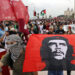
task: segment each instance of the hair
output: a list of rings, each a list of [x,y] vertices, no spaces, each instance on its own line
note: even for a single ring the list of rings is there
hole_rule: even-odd
[[[0,25],[0,28],[4,30],[4,26],[2,25]]]
[[[67,60],[65,61],[70,62],[72,59],[73,47],[71,46],[66,38],[59,36],[55,36],[53,37],[48,37],[43,40],[40,52],[42,59],[43,62],[45,62],[47,67],[49,66],[47,66],[50,62],[51,64],[52,56],[52,51],[51,53],[49,46],[48,48],[49,44],[48,42],[51,40],[62,40],[66,41],[66,43],[68,47],[67,53],[65,58],[61,60]],[[58,60],[56,61],[61,61],[59,60]]]

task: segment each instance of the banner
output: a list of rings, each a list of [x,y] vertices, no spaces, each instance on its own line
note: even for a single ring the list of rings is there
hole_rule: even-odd
[[[75,35],[49,35],[43,34],[45,35],[41,34],[33,34],[31,35],[26,48],[25,57],[23,68],[23,72],[31,72],[45,70],[75,70]]]

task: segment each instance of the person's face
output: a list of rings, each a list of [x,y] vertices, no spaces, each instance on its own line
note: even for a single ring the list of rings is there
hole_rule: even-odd
[[[63,28],[63,26],[60,26],[60,30],[64,29]]]
[[[51,40],[47,43],[49,43],[49,47],[52,53],[53,53],[54,59],[61,60],[66,57],[67,49],[68,51],[67,43],[63,40]]]
[[[53,28],[49,28],[49,31],[52,32],[53,32]]]
[[[13,42],[6,42],[6,49],[8,50],[13,46],[18,43],[15,41],[11,41]]]
[[[31,30],[33,31],[34,28],[32,26]]]

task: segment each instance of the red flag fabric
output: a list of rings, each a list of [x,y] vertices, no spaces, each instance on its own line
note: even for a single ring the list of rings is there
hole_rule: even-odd
[[[37,34],[33,34],[30,38],[26,47],[25,58],[23,68],[23,72],[31,72],[45,70],[75,70],[75,58],[74,60],[75,52],[75,35],[49,35]]]
[[[24,5],[21,0],[11,0],[12,8],[14,12],[14,13],[16,16],[17,20],[20,19],[24,19],[25,21],[25,16],[26,16],[25,12],[26,10]]]
[[[12,2],[13,9],[16,16],[17,20],[19,24],[19,31],[25,33],[25,32],[27,29],[25,31],[24,27],[28,22],[29,20],[28,7],[27,7],[23,4],[21,0],[16,1],[14,0]]]
[[[7,20],[16,20],[16,19],[11,6],[10,0],[0,0],[0,21]]]
[[[26,24],[28,24],[29,18],[28,7],[27,5],[26,7]]]
[[[8,67],[9,66],[3,66],[2,69],[2,75],[10,75],[10,73]],[[4,54],[5,56],[6,50],[5,49],[1,49],[0,47],[0,60]]]
[[[36,16],[36,12],[35,9],[33,15]]]
[[[46,14],[46,10],[43,10],[44,14]]]
[[[17,20],[19,24],[19,28],[20,32],[23,32],[24,31],[25,19],[26,14],[25,13],[25,7],[21,0],[11,0],[12,8],[16,17]]]
[[[27,7],[25,7],[21,0],[0,0],[0,19],[1,21],[6,20],[17,20],[19,24],[20,33],[21,32],[25,32],[24,29],[24,25],[28,23],[29,19],[29,15],[28,12]]]

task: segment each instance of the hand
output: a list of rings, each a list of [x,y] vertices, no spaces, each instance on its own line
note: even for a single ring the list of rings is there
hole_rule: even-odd
[[[3,65],[3,64],[0,60],[0,69]]]
[[[2,72],[0,72],[0,75],[2,75]]]

